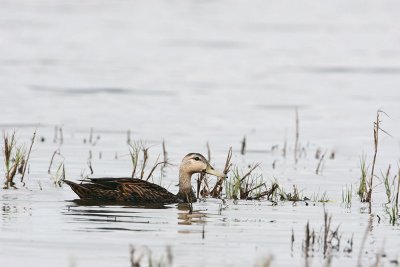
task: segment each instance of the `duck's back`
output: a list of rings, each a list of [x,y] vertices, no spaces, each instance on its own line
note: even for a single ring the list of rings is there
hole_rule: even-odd
[[[87,182],[79,184],[66,180],[64,182],[69,185],[76,194],[82,199],[95,199],[120,202],[129,202],[135,204],[158,203],[162,203],[166,204],[179,202],[177,196],[160,186],[140,179],[132,178],[89,178]]]

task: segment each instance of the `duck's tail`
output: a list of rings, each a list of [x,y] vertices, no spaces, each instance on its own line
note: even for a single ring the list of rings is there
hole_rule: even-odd
[[[89,198],[87,197],[91,194],[91,190],[87,188],[82,184],[78,184],[74,182],[67,180],[63,180],[63,182],[70,186],[73,191],[82,199],[83,198]]]

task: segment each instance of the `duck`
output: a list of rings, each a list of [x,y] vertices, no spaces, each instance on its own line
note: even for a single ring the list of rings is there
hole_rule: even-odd
[[[183,158],[179,168],[179,190],[177,194],[173,194],[166,189],[156,184],[137,178],[128,178],[124,177],[118,178],[87,178],[80,183],[76,183],[65,179],[64,183],[68,185],[82,200],[97,200],[111,202],[128,202],[134,204],[161,204],[184,203],[189,203],[196,202],[197,200],[191,185],[191,178],[194,173],[205,173],[219,177],[226,177],[225,173],[215,170],[204,156],[199,153],[189,153]]]

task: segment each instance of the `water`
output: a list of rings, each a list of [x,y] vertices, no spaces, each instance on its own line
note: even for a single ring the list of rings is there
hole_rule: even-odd
[[[358,185],[360,156],[365,152],[370,163],[373,151],[372,126],[377,109],[383,109],[390,117],[382,115],[383,127],[392,137],[382,134],[378,159],[378,175],[390,162],[394,173],[399,159],[400,97],[398,92],[400,65],[398,2],[394,1],[324,1],[316,3],[305,1],[147,1],[4,1],[0,1],[0,129],[9,132],[15,129],[20,141],[28,143],[35,128],[44,142],[37,141],[32,152],[26,189],[1,190],[0,266],[130,266],[129,245],[149,247],[157,259],[165,254],[166,246],[170,246],[174,256],[174,266],[252,266],[266,257],[273,256],[272,266],[306,266],[301,247],[306,223],[319,232],[323,224],[323,209],[332,214],[332,224],[343,234],[340,252],[332,259],[332,265],[356,266],[362,238],[371,216],[354,195],[351,210],[341,204],[343,186]],[[91,173],[87,164],[90,153],[94,176],[130,176],[131,168],[126,140],[128,130],[132,131],[132,139],[145,141],[150,147],[150,163],[162,152],[161,142],[165,139],[169,160],[176,165],[168,168],[162,184],[175,193],[179,161],[189,152],[207,153],[206,142],[210,143],[212,162],[216,168],[223,168],[227,150],[233,146],[235,164],[244,169],[251,163],[262,162],[259,172],[267,180],[277,179],[288,191],[295,184],[309,197],[327,193],[330,203],[280,203],[276,206],[267,201],[223,202],[211,199],[195,204],[196,216],[188,221],[187,212],[174,205],[161,208],[86,205],[72,201],[77,198],[68,187],[54,188],[47,170],[54,151],[60,147],[61,156],[57,155],[52,167],[53,176],[60,162],[65,162],[67,178],[74,180]],[[382,260],[387,264],[399,257],[399,226],[390,226],[384,206],[386,200],[382,182],[376,179],[373,213],[373,226],[364,248],[363,263],[372,264],[381,248],[388,255]],[[300,122],[300,142],[306,153],[295,166],[293,158],[295,127],[295,107],[298,107]],[[318,161],[313,155],[318,148],[329,155],[334,150],[335,160],[324,160],[322,175],[314,174]],[[63,129],[63,143],[53,142],[55,125]],[[343,253],[345,243],[354,234],[353,253]],[[312,261],[315,266],[323,265],[322,251],[316,251]],[[240,156],[240,142],[246,136],[248,154]],[[289,147],[286,159],[280,152],[286,139]],[[96,145],[87,143],[91,127]],[[292,228],[296,240],[291,250]],[[160,175],[158,171],[154,177],[157,183]],[[270,151],[277,144],[279,151]]]

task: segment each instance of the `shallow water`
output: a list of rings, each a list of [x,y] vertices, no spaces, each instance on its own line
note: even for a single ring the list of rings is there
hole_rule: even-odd
[[[332,259],[332,266],[356,266],[362,238],[370,218],[374,221],[362,254],[365,266],[374,263],[376,254],[383,249],[386,256],[381,260],[388,266],[399,257],[400,237],[399,225],[391,226],[384,207],[386,192],[377,178],[372,216],[354,194],[352,208],[342,205],[342,188],[347,185],[357,188],[360,156],[365,152],[368,162],[372,160],[373,144],[372,126],[377,109],[383,109],[389,116],[382,115],[382,127],[392,135],[381,135],[377,166],[378,174],[392,164],[393,175],[398,166],[400,145],[399,72],[400,49],[398,45],[399,5],[396,1],[342,1],[313,3],[308,1],[182,1],[63,1],[0,1],[0,89],[0,128],[7,133],[16,130],[19,141],[28,143],[35,128],[44,141],[37,140],[31,155],[27,187],[16,190],[1,190],[0,266],[130,266],[129,245],[150,247],[155,259],[165,256],[166,245],[171,247],[175,266],[252,266],[266,257],[273,256],[272,266],[306,266],[302,245],[306,222],[318,232],[322,229],[324,209],[332,215],[332,227],[340,225],[341,249]],[[233,146],[233,162],[245,170],[248,164],[262,162],[259,172],[267,180],[277,180],[289,191],[295,183],[312,200],[326,193],[330,201],[325,204],[311,201],[298,203],[259,201],[226,201],[207,199],[194,205],[195,215],[188,217],[188,211],[173,204],[163,208],[103,205],[75,202],[76,196],[68,187],[55,188],[47,171],[53,152],[59,148],[62,156],[56,155],[52,168],[53,176],[60,162],[65,162],[67,178],[74,180],[91,173],[86,162],[90,156],[95,176],[129,176],[131,171],[127,142],[128,129],[133,140],[144,140],[150,147],[150,164],[162,153],[161,142],[165,139],[169,160],[176,165],[168,167],[161,184],[176,193],[177,165],[185,154],[196,151],[206,154],[206,142],[210,143],[212,163],[222,170],[228,148]],[[295,107],[299,110],[301,146],[304,152],[298,163],[294,165]],[[319,161],[314,156],[318,148],[327,153],[335,152],[335,159],[324,159],[322,173],[314,174]],[[316,246],[310,265],[319,266],[325,262],[321,248]],[[63,141],[53,142],[55,125],[63,128]],[[247,154],[240,156],[240,143],[244,135],[247,140]],[[345,253],[346,242],[354,234],[353,252]],[[287,158],[280,154],[286,139],[288,147]],[[157,172],[153,178],[158,184],[161,173]],[[296,239],[291,249],[292,228]],[[94,142],[88,143],[92,127]],[[270,149],[278,144],[278,151]]]

